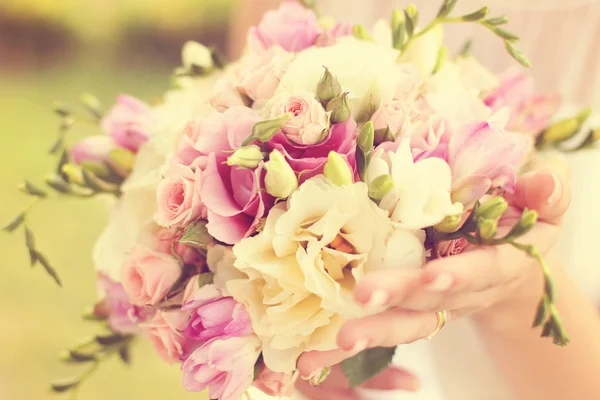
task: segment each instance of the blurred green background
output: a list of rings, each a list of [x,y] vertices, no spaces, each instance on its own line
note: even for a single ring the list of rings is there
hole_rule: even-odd
[[[161,95],[169,84],[169,74],[179,63],[181,45],[190,38],[225,50],[228,29],[227,22],[232,0],[48,0],[0,0],[0,188],[1,192],[0,223],[8,222],[26,206],[28,199],[16,189],[24,178],[41,185],[45,174],[51,171],[57,160],[46,152],[56,137],[59,120],[52,112],[52,103],[58,99],[74,104],[82,93],[91,92],[109,106],[118,93],[129,93],[148,101]],[[12,400],[66,398],[48,392],[48,381],[76,375],[82,371],[80,367],[61,364],[56,358],[59,352],[98,330],[95,326],[80,319],[81,311],[96,300],[95,277],[91,261],[92,245],[106,222],[106,207],[100,200],[73,200],[52,198],[40,204],[30,213],[29,224],[36,236],[37,244],[53,263],[63,280],[63,289],[58,288],[40,268],[30,269],[22,229],[12,234],[0,232],[0,252],[2,256],[0,286],[0,399]],[[181,387],[179,369],[164,364],[149,345],[140,341],[134,348],[132,366],[126,367],[116,361],[106,362],[80,390],[80,399],[205,399],[205,395],[185,393]],[[71,144],[95,129],[80,124],[67,138]]]

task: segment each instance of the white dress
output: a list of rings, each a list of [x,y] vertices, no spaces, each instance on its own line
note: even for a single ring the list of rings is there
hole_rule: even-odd
[[[571,107],[591,106],[600,112],[600,0],[460,0],[455,11],[456,15],[471,12],[485,4],[490,7],[494,16],[506,14],[511,22],[507,28],[522,37],[519,46],[531,60],[537,87],[540,92],[557,91]],[[398,347],[395,363],[415,373],[422,381],[422,390],[416,393],[362,391],[362,398],[369,400],[510,400],[511,395],[484,349],[471,321],[467,318],[448,324],[432,342],[423,341]],[[600,267],[588,249],[597,246],[596,235],[600,220],[589,217],[591,209],[597,216],[600,205],[600,150],[595,149],[571,155],[573,200],[565,221],[558,249],[573,276],[593,301],[600,306]],[[380,18],[388,18],[393,7],[404,7],[411,2],[416,4],[421,14],[420,21],[427,21],[435,15],[441,1],[433,0],[414,0],[405,2],[390,0],[322,0],[320,4],[324,14],[333,16],[339,20],[370,25]],[[467,39],[477,37],[471,50],[486,66],[496,72],[501,72],[515,62],[507,55],[500,40],[475,24],[457,24],[446,30],[446,43],[450,49],[458,49]],[[264,397],[252,396],[256,400]],[[595,171],[592,177],[588,171]],[[600,119],[595,126],[600,126]]]

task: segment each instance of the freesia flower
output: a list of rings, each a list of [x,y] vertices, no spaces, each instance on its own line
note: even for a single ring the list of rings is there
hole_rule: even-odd
[[[132,303],[141,306],[157,304],[163,300],[173,285],[181,275],[181,268],[177,261],[171,256],[166,254],[155,252],[143,246],[139,245],[133,249],[121,271],[121,279],[124,288],[129,296]]]
[[[202,391],[208,388],[208,394],[210,398],[222,400],[239,400],[243,394],[252,384],[254,372],[254,366],[260,354],[260,340],[254,335],[240,337],[234,337],[223,339],[215,339],[208,342],[194,351],[185,361],[182,366],[183,376],[183,386],[186,390],[194,392]]]
[[[461,214],[463,210],[462,204],[453,203],[451,199],[452,173],[449,165],[443,160],[439,158],[428,158],[414,162],[408,139],[403,141],[398,146],[396,151],[389,150],[381,146],[375,151],[367,170],[367,181],[370,186],[380,175],[390,175],[394,183],[394,187],[384,196],[380,202],[379,207],[387,211],[392,221],[397,222],[406,229],[421,229],[435,225],[443,220],[447,216]]]
[[[295,1],[286,1],[281,4],[278,10],[271,10],[265,13],[258,26],[251,28],[248,34],[249,47],[258,53],[274,46],[278,45],[290,52],[298,52],[314,45],[320,32],[320,28],[317,17],[313,11],[304,7]]]
[[[153,121],[153,115],[152,110],[149,105],[131,96],[125,95],[121,95],[117,97],[117,102],[108,112],[101,122],[102,127],[119,146],[135,152],[146,142],[149,136],[149,128]]]
[[[108,160],[110,152],[118,147],[117,145],[111,137],[98,135],[99,136],[91,136],[83,139],[70,149],[71,154],[75,163],[80,163],[86,161],[95,161],[104,162]]]
[[[263,355],[266,366],[274,372],[290,373],[295,369],[296,359],[304,351],[337,349],[336,339],[337,331],[345,318],[354,318],[382,310],[375,307],[363,307],[354,302],[352,293],[355,283],[370,271],[383,268],[419,268],[423,262],[423,236],[421,231],[415,233],[394,227],[384,211],[379,209],[369,198],[366,184],[360,183],[339,187],[321,176],[306,181],[290,198],[286,204],[279,204],[269,212],[263,230],[256,236],[244,239],[232,248],[236,258],[234,265],[245,277],[226,281],[227,291],[238,301],[246,306],[255,332],[263,342]]]
[[[285,123],[281,129],[288,139],[299,144],[311,145],[317,143],[326,137],[329,126],[329,116],[321,104],[315,98],[314,93],[297,93],[292,95],[284,93],[280,93],[270,103],[270,107],[269,118],[275,118],[285,114],[290,114],[291,116]]]

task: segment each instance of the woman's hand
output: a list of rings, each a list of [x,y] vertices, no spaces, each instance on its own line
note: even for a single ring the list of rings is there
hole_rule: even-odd
[[[365,276],[355,289],[355,298],[359,303],[385,305],[391,308],[379,314],[346,322],[340,331],[338,337],[339,350],[327,352],[312,352],[302,355],[298,364],[301,376],[308,376],[316,370],[338,363],[363,349],[380,346],[389,347],[410,343],[428,336],[436,329],[437,322],[436,311],[446,310],[452,319],[495,307],[501,307],[504,302],[518,295],[520,289],[525,287],[527,292],[542,290],[536,262],[524,253],[508,245],[503,246],[469,249],[457,256],[433,260],[423,270],[384,270],[371,273]],[[570,202],[570,194],[563,174],[545,169],[529,173],[519,178],[515,194],[508,199],[511,203],[512,211],[505,214],[504,223],[512,226],[523,208],[535,209],[539,215],[539,221],[529,234],[520,239],[522,243],[535,245],[544,254],[556,243],[559,231],[558,225]],[[536,286],[532,288],[530,282],[535,282]]]

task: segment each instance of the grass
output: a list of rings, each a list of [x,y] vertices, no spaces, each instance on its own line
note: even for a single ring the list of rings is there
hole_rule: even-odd
[[[77,366],[65,366],[56,359],[59,352],[95,331],[95,325],[80,320],[81,311],[96,300],[95,275],[91,260],[91,249],[106,220],[106,206],[99,200],[72,200],[52,198],[39,204],[32,212],[29,223],[36,236],[36,243],[57,269],[64,283],[61,290],[40,267],[30,269],[21,229],[13,234],[0,233],[0,251],[2,255],[0,289],[0,398],[10,400],[66,398],[48,392],[48,381],[73,376],[83,371]],[[95,94],[109,106],[117,93],[126,92],[148,100],[161,94],[167,88],[169,68],[144,71],[118,70],[89,59],[76,64],[35,72],[0,72],[0,224],[6,223],[24,207],[29,199],[17,191],[17,185],[25,178],[40,185],[44,175],[52,170],[55,161],[46,151],[56,136],[58,120],[51,111],[52,101],[59,99],[74,104],[80,94],[87,91]],[[181,387],[181,375],[178,367],[165,365],[143,339],[134,349],[132,367],[126,367],[115,361],[107,362],[81,389],[79,398],[86,400],[115,399],[204,399],[204,395],[185,393]],[[95,132],[94,128],[85,126],[75,130],[68,140],[73,144],[78,137]]]

